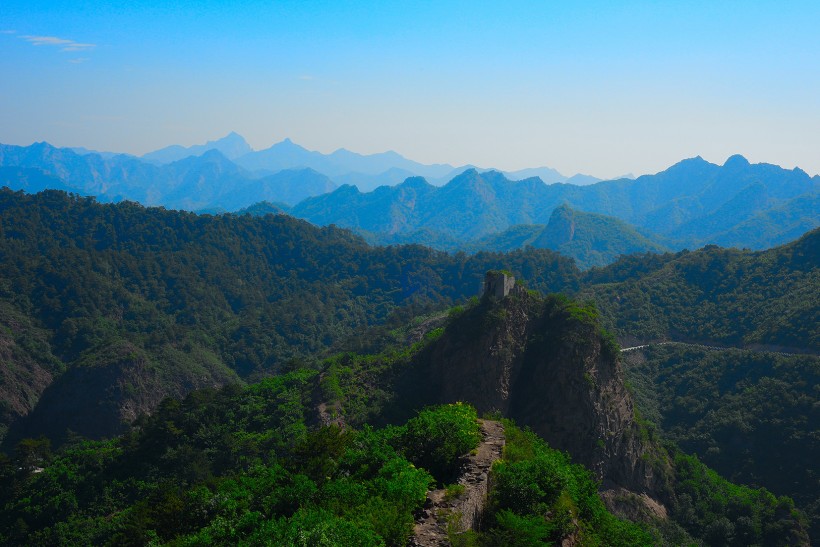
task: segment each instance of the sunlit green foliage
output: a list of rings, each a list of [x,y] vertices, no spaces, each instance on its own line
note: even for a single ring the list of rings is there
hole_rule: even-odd
[[[476,412],[472,406],[460,403],[422,410],[418,415],[407,422],[400,434],[398,439],[402,452],[417,465],[429,470],[438,481],[443,482],[453,477],[459,467],[459,457],[464,455],[477,446],[481,438]]]
[[[653,540],[649,533],[636,524],[621,520],[609,513],[598,495],[598,484],[583,466],[573,464],[565,453],[552,449],[532,432],[519,429],[510,422],[505,422],[506,443],[503,460],[495,463],[492,472],[493,489],[490,494],[490,525],[484,536],[484,545],[541,545],[574,535],[584,545],[653,545]]]
[[[792,545],[804,543],[807,539],[796,531],[795,523],[802,519],[795,509],[791,499],[784,497],[778,498],[764,489],[754,489],[733,484],[720,477],[716,472],[703,465],[696,457],[677,453],[674,460],[677,478],[675,487],[676,497],[673,514],[676,521],[695,537],[701,537],[706,545],[720,546],[727,545],[737,546],[760,545]]]
[[[152,417],[143,419],[126,435],[112,442],[67,445],[53,457],[34,441],[23,445],[17,457],[0,462],[0,505],[0,543],[36,545],[71,544],[115,544],[234,545],[240,543],[328,545],[404,545],[412,530],[413,514],[423,503],[433,477],[401,455],[403,428],[344,430],[334,426],[308,429],[309,397],[315,387],[315,371],[300,370],[244,388],[236,386],[192,393],[183,401],[166,400]],[[452,408],[428,409],[424,415],[436,422],[448,423],[455,418]],[[43,470],[19,467],[35,455]]]

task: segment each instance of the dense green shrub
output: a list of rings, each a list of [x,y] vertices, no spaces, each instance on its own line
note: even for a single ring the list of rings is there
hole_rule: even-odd
[[[755,489],[730,483],[700,462],[696,456],[689,456],[678,452],[674,459],[676,474],[676,501],[673,514],[677,522],[695,537],[702,537],[707,545],[719,546],[726,545],[741,547],[748,545],[791,545],[807,543],[808,539],[795,523],[802,523],[803,517],[797,512],[791,499],[784,497],[777,497],[764,489]]]
[[[480,430],[475,409],[471,406],[460,403],[424,409],[414,418],[408,421],[401,436],[398,440],[400,448],[415,464],[430,471],[439,483],[448,482],[457,471],[460,463],[459,458],[477,446],[481,439]]]
[[[493,464],[489,512],[492,520],[488,530],[482,536],[483,545],[534,545],[555,542],[574,534],[584,545],[653,545],[653,540],[649,533],[636,524],[618,519],[606,510],[598,494],[598,484],[584,467],[572,463],[565,453],[552,449],[532,432],[519,429],[511,422],[505,421],[506,442],[503,459]]]

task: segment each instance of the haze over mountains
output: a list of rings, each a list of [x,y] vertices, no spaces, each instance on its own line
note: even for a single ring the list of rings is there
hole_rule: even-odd
[[[820,177],[810,177],[799,169],[789,171],[769,164],[750,165],[743,157],[733,156],[721,167],[699,157],[683,161],[658,174],[642,176],[635,180],[607,181],[584,187],[562,184],[545,185],[538,179],[511,181],[498,172],[466,171],[439,189],[420,179],[409,179],[396,187],[384,187],[370,193],[362,193],[348,185],[330,193],[305,200],[291,210],[291,214],[320,225],[334,224],[372,233],[391,235],[394,241],[415,241],[450,249],[523,225],[548,225],[554,209],[566,204],[572,209],[611,217],[609,224],[614,228],[616,219],[634,225],[649,242],[643,250],[659,245],[679,249],[713,243],[758,249],[792,240],[820,223],[818,216]],[[567,226],[567,238],[577,238],[576,223]],[[520,244],[535,243],[524,238]]]
[[[662,420],[682,444],[709,435],[709,452],[694,444],[699,456],[731,473],[720,453],[734,446],[734,430],[715,420],[697,422],[702,432],[681,430],[681,420],[650,396],[636,408],[621,375],[617,341],[642,347],[660,341],[724,352],[745,350],[739,369],[776,358],[756,357],[761,349],[808,355],[775,357],[784,365],[799,364],[809,374],[817,373],[820,177],[732,156],[721,166],[693,157],[656,174],[583,186],[472,168],[461,170],[440,186],[404,168],[423,169],[393,153],[365,157],[344,150],[323,156],[288,141],[256,153],[236,134],[199,147],[169,147],[141,158],[55,148],[43,142],[26,147],[0,145],[0,184],[29,192],[0,191],[0,407],[0,451],[50,443],[70,451],[77,435],[94,438],[133,434],[130,424],[142,414],[164,413],[193,390],[183,406],[218,392],[237,393],[268,374],[307,380],[299,397],[305,409],[304,431],[334,418],[352,427],[405,420],[422,405],[461,401],[517,419],[588,467],[612,489],[601,494],[620,515],[647,522],[671,544],[688,544],[703,534],[705,544],[722,546],[736,529],[737,544],[808,543],[807,533],[820,537],[816,489],[797,487],[794,480],[812,481],[815,473],[770,473],[766,454],[781,454],[748,441],[741,481],[795,497],[807,517],[804,521],[791,500],[733,485],[698,470],[700,494],[691,493],[690,467],[703,464],[661,444],[659,434],[634,408]],[[753,388],[761,399],[801,400],[767,412],[791,424],[780,436],[769,434],[762,415],[750,438],[788,445],[797,462],[812,461],[816,393],[800,390],[805,380],[773,371]],[[441,308],[474,295],[482,275],[507,277],[502,268],[526,283],[500,302],[485,296],[445,312]],[[0,518],[0,535],[31,544],[18,519],[31,530],[45,529],[63,517],[16,517]],[[39,460],[29,465],[0,461],[0,481],[13,469],[34,469],[19,484],[33,484],[57,468]],[[663,387],[655,353],[647,351],[647,371],[636,377],[644,394]],[[665,510],[648,516],[618,503],[624,496],[649,496]],[[365,192],[341,180],[381,180],[385,172],[399,182]],[[722,489],[736,497],[725,508],[714,505]],[[555,294],[543,300],[536,294],[558,291],[578,298],[582,305]],[[276,415],[289,404],[279,401],[261,414]],[[703,246],[710,243],[769,250],[755,251]],[[113,533],[106,520],[88,536]],[[750,398],[746,383],[737,383],[736,392]],[[27,496],[20,495],[18,509],[28,508]],[[12,508],[16,486],[3,505]],[[711,507],[691,520],[695,507]],[[44,190],[53,188],[99,199]],[[731,418],[732,405],[718,409]]]
[[[243,137],[235,132],[231,132],[223,138],[188,147],[173,145],[142,155],[139,159],[157,165],[164,165],[194,156],[200,156],[209,151],[216,150],[230,160],[259,176],[289,169],[311,168],[328,176],[338,184],[352,184],[364,191],[372,190],[378,186],[396,184],[411,176],[422,176],[435,185],[444,184],[459,173],[472,168],[482,171],[491,170],[472,165],[458,167],[448,164],[424,164],[408,159],[393,151],[366,155],[359,154],[342,148],[329,154],[308,150],[287,138],[266,149],[257,151],[253,150]],[[549,167],[536,167],[503,173],[512,181],[537,176],[547,183],[564,182],[581,185],[590,184],[602,180],[589,175],[579,174],[568,177]],[[136,156],[91,150],[80,147],[69,148],[79,155],[98,155],[106,159],[122,155],[136,159]]]
[[[820,177],[768,164],[751,164],[741,156],[732,156],[721,167],[698,157],[684,160],[657,174],[602,182],[580,175],[568,178],[545,166],[511,173],[442,164],[424,165],[392,152],[364,155],[341,149],[327,155],[308,150],[287,139],[265,150],[254,151],[240,135],[234,133],[195,147],[169,146],[141,157],[58,148],[40,142],[27,147],[0,145],[0,183],[16,190],[62,189],[106,201],[134,200],[143,204],[205,212],[246,211],[254,214],[283,211],[318,225],[333,224],[355,230],[372,243],[387,244],[415,242],[450,251],[509,250],[529,245],[563,251],[584,267],[608,264],[621,254],[684,249],[710,244],[761,249],[788,242],[820,225]],[[553,215],[559,207],[565,214]]]

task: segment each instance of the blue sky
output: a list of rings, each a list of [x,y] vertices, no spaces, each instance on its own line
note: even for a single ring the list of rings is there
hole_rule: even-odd
[[[308,148],[328,152],[342,147],[367,154],[392,149],[414,160],[515,169],[547,165],[569,174],[581,172],[603,177],[656,172],[685,157],[700,155],[719,164],[736,152],[754,161],[820,171],[820,2],[797,1],[715,2],[448,2],[140,2],[50,2],[3,0],[0,22],[0,143],[23,144],[45,140],[59,146],[76,146],[141,154],[169,144],[197,144],[237,130],[258,150],[288,137]]]

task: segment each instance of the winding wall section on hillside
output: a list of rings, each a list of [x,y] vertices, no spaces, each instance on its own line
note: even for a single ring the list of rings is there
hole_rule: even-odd
[[[654,346],[662,346],[673,345],[688,348],[719,351],[730,350],[748,351],[758,353],[768,353],[785,356],[802,355],[813,355],[814,353],[809,350],[801,351],[786,351],[762,347],[747,347],[725,346],[710,344],[674,341],[661,341],[659,342],[650,342],[636,346],[621,348],[622,353],[630,352]]]
[[[464,492],[454,500],[445,500],[445,489],[430,490],[422,513],[416,522],[413,536],[408,544],[414,547],[429,547],[450,545],[448,538],[448,524],[455,533],[478,528],[489,490],[489,473],[493,462],[501,458],[505,439],[503,425],[498,421],[480,420],[482,439],[474,454],[470,454],[465,460],[457,483],[464,486]]]

